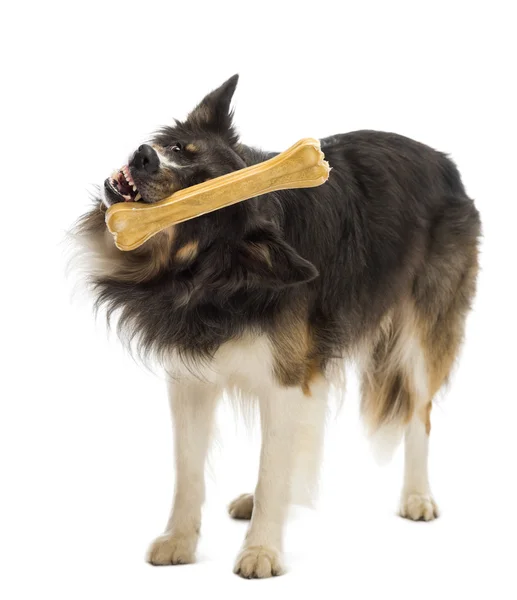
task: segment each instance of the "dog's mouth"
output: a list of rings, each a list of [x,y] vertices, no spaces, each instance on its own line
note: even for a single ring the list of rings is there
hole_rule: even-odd
[[[142,197],[135,184],[128,165],[124,165],[120,170],[114,172],[111,177],[106,179],[104,185],[107,196],[111,203],[122,202],[134,202],[143,201]]]

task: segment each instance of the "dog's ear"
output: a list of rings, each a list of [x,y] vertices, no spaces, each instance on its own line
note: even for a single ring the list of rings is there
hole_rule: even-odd
[[[235,74],[218,88],[207,95],[189,115],[187,121],[193,125],[207,129],[220,134],[226,137],[230,137],[232,141],[236,140],[236,134],[232,126],[233,111],[230,110],[231,101],[236,88],[239,76]]]
[[[240,245],[239,250],[239,265],[244,271],[246,279],[252,283],[265,287],[278,289],[308,282],[318,277],[318,271],[314,265],[300,256],[295,249],[283,240],[274,228],[265,227],[252,231]]]

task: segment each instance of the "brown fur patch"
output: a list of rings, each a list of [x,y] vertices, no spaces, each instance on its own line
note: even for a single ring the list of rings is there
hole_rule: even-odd
[[[430,418],[432,407],[432,401],[429,401],[423,408],[420,416],[422,420],[425,424],[426,430],[427,435],[429,435],[431,430],[431,422]]]
[[[362,385],[362,411],[370,428],[374,430],[386,423],[396,421],[403,423],[408,423],[414,410],[410,379],[404,367],[404,347],[420,336],[410,311],[406,308],[393,315],[387,315],[380,321],[376,339],[370,342],[369,355],[363,370]]]
[[[124,277],[126,281],[135,282],[142,282],[151,280],[162,272],[169,263],[171,255],[171,249],[174,239],[174,232],[173,227],[161,232],[146,242],[142,247],[132,251],[132,258],[126,258],[126,264]]]
[[[299,310],[283,314],[275,326],[270,336],[273,348],[274,368],[275,375],[281,384],[287,386],[299,385],[303,387],[306,383],[310,361],[309,357],[310,345],[309,328],[305,310]]]
[[[175,255],[175,259],[183,262],[187,262],[193,260],[197,256],[199,248],[199,244],[197,240],[193,240],[186,243],[185,245],[178,249]]]
[[[400,371],[386,372],[383,376],[378,372],[370,373],[363,375],[362,386],[362,411],[372,431],[387,423],[396,421],[404,424],[409,422],[413,411],[413,405],[406,378]]]
[[[375,341],[370,343],[371,349],[363,374],[362,387],[362,410],[373,431],[387,422],[397,421],[402,424],[407,423],[412,416],[417,403],[423,407],[420,415],[429,435],[431,428],[430,415],[433,397],[447,380],[456,358],[463,339],[465,320],[475,289],[478,267],[477,246],[473,244],[463,249],[463,254],[455,257],[453,267],[449,256],[446,262],[426,265],[423,273],[417,278],[411,294],[406,295],[400,308],[392,320],[382,319]],[[411,372],[411,353],[415,351],[411,346],[416,343],[418,350],[423,353],[427,389],[427,398],[418,398],[417,390],[413,388],[414,378],[423,375]],[[440,275],[445,269],[447,279],[446,291],[441,287],[444,280]]]
[[[108,277],[114,280],[129,283],[141,283],[151,280],[162,272],[167,266],[171,257],[171,250],[174,239],[174,227],[162,231],[133,251],[125,252],[116,248],[112,235],[107,231],[105,223],[105,207],[101,205],[85,215],[79,222],[75,232],[78,237],[87,239],[87,246],[95,256],[98,262],[102,262],[103,268],[101,273],[96,274],[101,277]]]
[[[447,380],[455,361],[464,337],[465,320],[475,294],[478,271],[478,251],[476,239],[465,240],[464,245],[453,254],[448,246],[440,247],[441,240],[438,236],[434,248],[435,253],[426,266],[425,271],[415,282],[413,293],[422,328],[423,346],[429,368],[430,380],[430,397],[431,399]]]
[[[185,146],[185,149],[190,152],[195,153],[199,151],[199,149],[195,144],[191,143],[190,143]]]
[[[300,386],[305,396],[312,396],[311,386],[323,373],[321,357],[315,356],[315,351],[305,310],[294,311],[284,314],[277,324],[270,337],[273,346],[274,372],[280,384],[287,386]]]
[[[272,269],[272,261],[270,252],[268,247],[264,244],[250,243],[248,246],[248,251],[260,261],[265,262]]]
[[[304,379],[302,383],[302,390],[305,396],[312,396],[311,385],[318,377],[322,375],[321,361],[317,359],[313,359],[308,362]]]
[[[465,321],[467,312],[470,307],[470,302],[473,295],[478,272],[477,251],[471,262],[462,276],[453,300],[447,311],[436,311],[436,317],[434,323],[429,320],[425,325],[426,352],[430,367],[431,380],[430,384],[431,398],[446,381],[453,367],[464,337]]]

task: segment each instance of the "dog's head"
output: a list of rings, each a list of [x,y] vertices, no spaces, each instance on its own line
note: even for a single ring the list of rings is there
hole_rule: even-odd
[[[153,203],[162,200],[179,190],[228,173],[246,166],[235,150],[237,142],[237,136],[232,124],[232,114],[230,110],[230,104],[239,77],[235,75],[218,88],[206,96],[198,106],[192,111],[184,122],[176,122],[175,126],[162,128],[152,139],[150,143],[141,145],[132,155],[129,162],[104,181],[103,198],[106,206],[125,201],[137,201],[147,203]]]
[[[188,281],[190,291],[195,290],[197,296],[218,294],[224,297],[243,287],[277,289],[309,281],[318,275],[315,267],[299,255],[285,240],[281,230],[280,216],[264,210],[264,200],[260,198],[246,201],[174,226],[155,236],[134,251],[122,252],[116,249],[104,223],[104,213],[111,204],[127,201],[157,203],[177,191],[245,167],[252,160],[239,143],[232,121],[231,101],[239,77],[235,75],[203,99],[185,120],[160,129],[148,143],[141,146],[133,153],[128,163],[104,182],[101,206],[84,217],[80,226],[82,233],[97,240],[93,245],[99,248],[97,255],[102,254],[101,268],[96,270],[94,280],[142,283],[160,277],[167,271],[167,281],[172,285]]]

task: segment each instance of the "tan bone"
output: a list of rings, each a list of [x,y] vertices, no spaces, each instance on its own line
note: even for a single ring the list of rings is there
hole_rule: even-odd
[[[173,225],[248,199],[256,196],[283,189],[316,187],[327,181],[330,169],[321,151],[319,141],[311,138],[301,140],[287,150],[266,161],[179,191],[167,198],[154,204],[147,204],[135,202],[125,202],[112,205],[106,213],[106,223],[109,231],[113,234],[116,246],[123,251],[134,250],[158,232]]]

